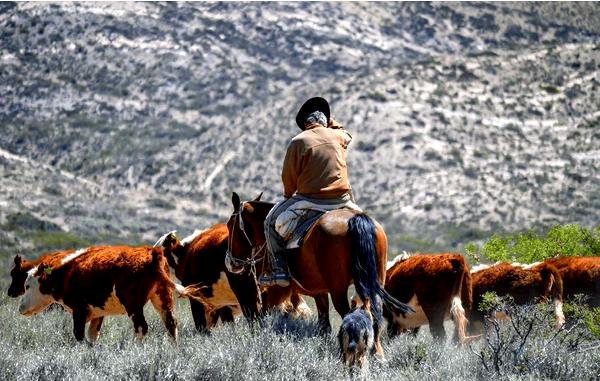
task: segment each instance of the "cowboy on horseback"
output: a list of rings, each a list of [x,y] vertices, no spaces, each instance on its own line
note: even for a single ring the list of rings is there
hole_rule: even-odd
[[[274,206],[266,218],[264,226],[267,245],[271,258],[271,273],[260,275],[259,284],[266,287],[274,285],[285,287],[290,284],[290,276],[287,266],[286,247],[290,237],[281,237],[282,226],[298,217],[301,212],[305,219],[300,218],[300,224],[308,219],[315,221],[324,211],[348,207],[359,210],[357,206],[353,204],[346,162],[346,148],[353,138],[342,126],[330,117],[330,108],[326,99],[319,97],[315,97],[307,100],[302,106],[296,116],[296,123],[302,132],[295,136],[288,146],[282,169],[282,179],[284,187],[284,199]],[[299,227],[297,222],[291,230]]]

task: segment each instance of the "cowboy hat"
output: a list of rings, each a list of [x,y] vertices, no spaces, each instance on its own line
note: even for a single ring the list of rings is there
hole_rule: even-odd
[[[329,122],[330,116],[330,109],[329,104],[325,98],[319,97],[314,97],[307,100],[301,107],[297,114],[296,119],[296,123],[300,129],[304,130],[304,121],[312,112],[317,111],[321,111],[326,117]]]

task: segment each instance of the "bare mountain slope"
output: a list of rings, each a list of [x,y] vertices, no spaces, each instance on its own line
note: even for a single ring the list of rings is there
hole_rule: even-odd
[[[0,153],[2,246],[10,248],[36,245],[20,234],[31,227],[11,224],[15,215],[28,214],[92,241],[108,237],[135,237],[149,241],[173,227],[184,233],[225,219],[230,211],[230,193],[235,190],[250,197],[264,190],[266,199],[275,199],[280,192],[279,171],[287,142],[297,131],[292,118],[304,98],[319,94],[331,100],[334,115],[356,136],[349,150],[350,177],[359,203],[384,223],[395,249],[414,247],[414,240],[433,241],[438,246],[456,246],[494,231],[542,228],[557,223],[597,224],[600,205],[600,102],[597,96],[600,57],[598,3],[192,3],[3,3],[0,7]]]

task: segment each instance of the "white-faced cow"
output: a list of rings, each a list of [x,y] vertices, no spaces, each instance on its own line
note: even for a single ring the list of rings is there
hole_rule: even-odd
[[[561,275],[563,283],[563,298],[572,298],[576,295],[580,294],[586,297],[585,302],[591,307],[600,307],[600,257],[559,257],[546,260],[545,263],[556,267]]]
[[[59,303],[72,313],[74,326],[73,331],[77,340],[83,340],[86,321],[101,322],[102,316],[126,314],[132,319],[137,338],[142,339],[149,329],[143,314],[143,307],[149,299],[159,314],[167,330],[174,340],[177,335],[177,325],[173,310],[174,304],[173,293],[175,289],[184,296],[189,296],[183,287],[175,285],[170,279],[167,261],[162,252],[162,248],[118,246],[105,246],[82,249],[61,257],[51,256],[43,258],[38,265],[30,270],[25,285],[25,291],[19,309],[20,313],[27,316],[40,312],[52,303]],[[99,327],[94,327],[90,340],[96,340]]]
[[[67,250],[45,253],[35,259],[30,261],[17,254],[14,259],[14,266],[11,270],[10,274],[11,278],[11,283],[8,290],[8,294],[10,297],[17,298],[25,293],[25,282],[29,272],[41,262],[44,258],[53,257],[56,261],[76,251],[72,249]],[[88,338],[93,341],[97,340],[103,321],[104,317],[99,317],[91,320],[88,326]]]
[[[162,246],[169,263],[174,270],[176,276],[184,286],[198,288],[197,299],[190,299],[190,305],[196,328],[202,332],[209,331],[220,318],[224,322],[230,322],[242,312],[236,294],[240,297],[247,299],[246,305],[252,304],[256,305],[255,279],[250,276],[232,274],[226,270],[225,259],[228,243],[228,230],[226,224],[216,224],[205,230],[196,232],[180,241],[174,232],[168,233],[159,239],[156,245]],[[310,314],[310,310],[304,301],[299,295],[293,294],[290,299],[277,306],[269,301],[274,297],[266,293],[262,295],[265,302],[265,308],[279,308],[284,312],[305,317]],[[269,293],[277,292],[275,287]]]
[[[540,300],[549,302],[553,302],[557,328],[561,327],[565,320],[562,308],[563,282],[558,270],[553,266],[545,263],[523,264],[503,262],[492,265],[480,265],[472,268],[473,307],[469,318],[472,332],[480,332],[485,317],[483,312],[478,309],[486,292],[492,292],[499,296],[511,296],[517,305],[531,304]]]
[[[472,300],[471,293],[471,279],[469,269],[462,255],[449,253],[437,254],[400,255],[388,264],[386,275],[385,289],[398,300],[411,306],[416,312],[408,315],[396,314],[385,310],[385,315],[388,321],[388,333],[393,335],[428,324],[433,337],[441,341],[445,340],[446,334],[443,324],[446,319],[452,318],[455,325],[454,340],[464,343],[471,339],[466,335],[467,321],[466,316],[471,307]]]

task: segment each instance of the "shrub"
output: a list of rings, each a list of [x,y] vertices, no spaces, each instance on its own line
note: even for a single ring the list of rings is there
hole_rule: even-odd
[[[501,376],[509,378],[513,376],[535,379],[586,379],[599,371],[595,350],[599,343],[586,327],[585,323],[580,319],[573,319],[569,329],[553,329],[551,307],[544,304],[517,306],[507,298],[498,298],[489,297],[497,303],[493,309],[506,311],[509,317],[508,322],[500,322],[494,319],[486,320],[485,325],[484,343],[477,354],[483,368],[481,376]]]
[[[524,263],[530,263],[539,261],[559,255],[564,256],[600,256],[600,225],[592,229],[585,228],[575,224],[568,224],[564,225],[556,225],[550,228],[545,235],[539,235],[533,231],[504,235],[495,234],[479,248],[474,242],[465,246],[465,252],[471,258],[478,260],[482,257],[492,262],[501,261],[516,261]]]

